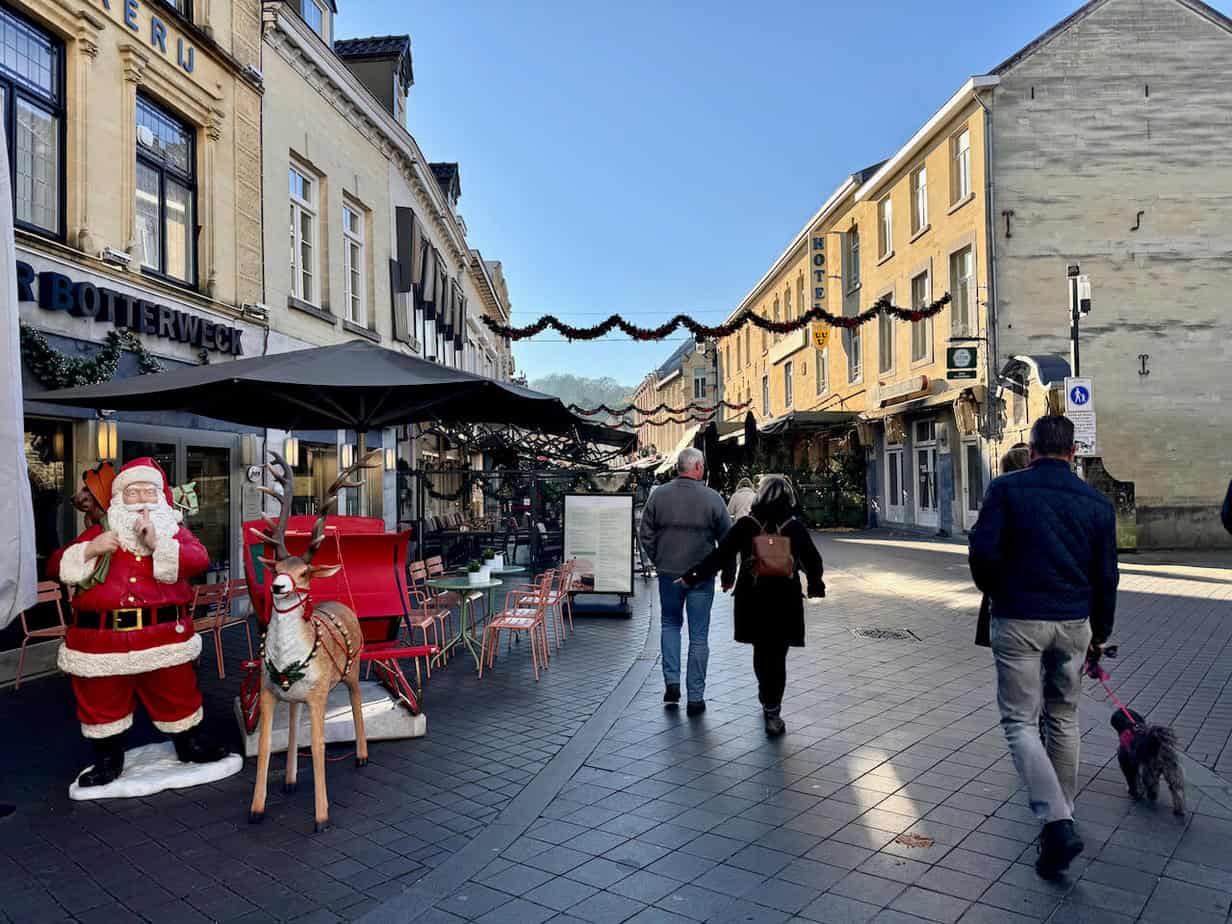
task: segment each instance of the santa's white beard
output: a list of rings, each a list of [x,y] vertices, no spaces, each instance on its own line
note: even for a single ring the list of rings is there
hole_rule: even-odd
[[[156,503],[125,504],[113,501],[107,512],[108,524],[111,530],[115,531],[122,547],[131,554],[149,554],[153,548],[147,548],[138,536],[136,527],[143,511],[148,511],[157,539],[174,538],[180,528],[177,512],[162,499]]]

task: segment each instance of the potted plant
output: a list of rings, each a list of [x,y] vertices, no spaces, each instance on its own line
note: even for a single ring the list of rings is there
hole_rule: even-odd
[[[482,563],[478,560],[472,560],[467,564],[466,569],[469,583],[475,585],[480,585],[485,583],[489,580],[488,576],[484,574]]]
[[[489,572],[502,570],[504,567],[503,555],[498,555],[494,549],[490,548],[486,548],[483,552],[483,557],[485,565],[489,570]]]

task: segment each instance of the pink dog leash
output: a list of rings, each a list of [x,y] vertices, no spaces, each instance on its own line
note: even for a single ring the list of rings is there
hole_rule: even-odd
[[[1109,697],[1129,720],[1132,726],[1136,726],[1138,722],[1123,703],[1119,699],[1107,684],[1110,676],[1097,661],[1088,660],[1084,665],[1084,674],[1090,678],[1098,680]],[[1116,658],[1116,646],[1111,646],[1103,652],[1107,657]]]

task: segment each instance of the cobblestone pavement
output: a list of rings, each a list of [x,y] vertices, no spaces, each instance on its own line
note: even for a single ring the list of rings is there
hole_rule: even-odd
[[[989,653],[971,645],[976,604],[961,545],[920,541],[884,532],[820,536],[830,598],[808,611],[808,648],[790,653],[785,737],[771,742],[762,735],[748,648],[731,643],[730,605],[719,596],[712,630],[708,712],[696,720],[663,709],[649,592],[638,598],[634,620],[583,619],[539,685],[522,650],[480,681],[458,660],[428,684],[429,737],[416,741],[373,744],[371,766],[358,772],[348,760],[329,766],[333,831],[312,837],[310,786],[293,796],[272,795],[268,821],[258,828],[244,824],[254,767],[222,784],[138,800],[84,806],[67,802],[64,785],[88,756],[72,720],[71,694],[62,678],[0,693],[0,719],[12,744],[0,754],[0,801],[18,802],[19,814],[0,822],[0,911],[11,920],[339,920],[459,922],[779,921],[846,922],[1227,922],[1232,895],[1232,794],[1210,770],[1231,775],[1232,556],[1125,558],[1117,634],[1123,657],[1110,665],[1118,694],[1156,721],[1173,723],[1190,753],[1190,816],[1176,820],[1168,806],[1134,806],[1123,791],[1102,691],[1084,701],[1084,749],[1078,815],[1088,850],[1062,884],[1040,882],[1032,869],[1035,833],[997,724]],[[214,723],[221,729],[236,680],[206,683]],[[856,626],[906,628],[917,637],[903,641],[862,640],[850,632]],[[901,843],[904,833],[931,839],[929,847]]]

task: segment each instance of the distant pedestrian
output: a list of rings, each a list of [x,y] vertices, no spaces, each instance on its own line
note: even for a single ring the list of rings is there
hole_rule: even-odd
[[[1000,471],[1002,475],[1026,469],[1030,463],[1029,447],[1025,444],[1019,443],[1012,447],[1002,455],[1000,462]],[[977,628],[975,644],[982,647],[990,647],[989,631],[990,627],[991,601],[989,594],[983,593],[977,623]]]
[[[723,590],[735,589],[734,612],[735,641],[753,645],[753,664],[758,683],[767,735],[778,736],[786,730],[780,713],[786,680],[786,659],[789,646],[804,646],[804,619],[799,571],[806,573],[809,598],[825,597],[822,559],[805,525],[794,516],[795,498],[789,482],[783,476],[771,475],[762,478],[750,513],[737,521],[719,546],[685,574],[681,581],[689,587],[706,585],[721,568]],[[789,543],[790,555],[781,558],[782,568],[772,569],[781,573],[759,575],[759,554],[754,541],[761,536],[777,537]],[[737,578],[737,557],[740,565]]]
[[[1030,806],[1042,825],[1036,869],[1043,878],[1057,877],[1084,848],[1072,821],[1077,784],[1080,734],[1077,717],[1084,658],[1097,653],[1112,633],[1118,580],[1115,515],[1112,503],[1075,476],[1070,467],[1075,449],[1073,423],[1060,415],[1037,419],[1030,434],[1031,467],[991,482],[970,540],[970,565],[975,584],[992,598],[991,644],[996,664],[1001,721],[1016,767],[1027,788]],[[1047,744],[1042,743],[1037,732],[1042,699],[1046,708]]]
[[[756,492],[752,480],[746,477],[740,479],[734,492],[728,502],[727,508],[733,523],[749,513],[756,497]]]
[[[1230,533],[1232,533],[1232,481],[1230,481],[1227,494],[1221,512],[1221,517],[1224,528]]]
[[[661,614],[661,653],[665,686],[664,703],[674,707],[680,700],[681,632],[687,610],[689,644],[686,676],[687,714],[693,716],[705,711],[704,693],[709,650],[708,635],[714,592],[713,580],[701,582],[688,589],[676,582],[691,566],[709,554],[729,531],[732,522],[721,496],[704,483],[705,461],[699,449],[683,449],[677,460],[677,478],[654,489],[646,502],[639,528],[639,538],[647,559],[652,562],[658,574]]]

